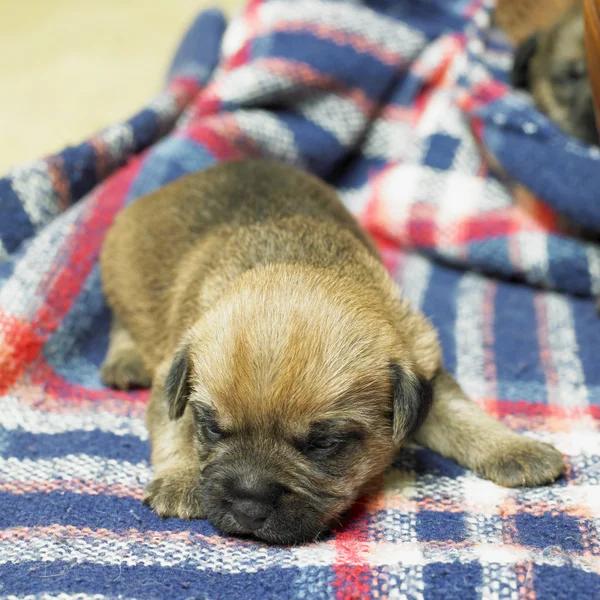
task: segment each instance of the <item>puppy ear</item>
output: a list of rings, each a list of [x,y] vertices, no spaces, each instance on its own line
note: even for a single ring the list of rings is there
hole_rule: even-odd
[[[183,415],[187,402],[190,391],[189,380],[189,356],[187,348],[182,348],[176,352],[171,366],[165,382],[164,391],[165,398],[168,404],[170,420],[174,420],[178,419]]]
[[[531,36],[518,47],[515,55],[511,77],[512,86],[517,89],[529,89],[529,69],[531,58],[535,55],[537,48],[537,40],[535,36]]]
[[[393,441],[399,445],[413,435],[423,423],[430,409],[433,399],[432,385],[428,380],[419,377],[395,363],[390,363],[392,386],[393,418]]]

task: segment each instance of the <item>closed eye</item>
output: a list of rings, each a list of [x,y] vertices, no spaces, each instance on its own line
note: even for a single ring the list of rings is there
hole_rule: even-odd
[[[313,424],[307,438],[297,440],[295,443],[296,448],[308,458],[315,460],[323,460],[331,458],[343,452],[363,437],[364,432],[360,424],[352,420],[332,420]]]
[[[203,432],[206,439],[212,442],[216,442],[224,438],[225,434],[214,421],[210,420],[203,421],[202,428]]]
[[[312,441],[310,448],[314,449],[323,450],[329,450],[336,447],[340,444],[340,440],[332,438],[322,438]]]
[[[303,450],[305,455],[323,458],[332,456],[334,454],[348,441],[344,439],[331,437],[322,437],[310,440]]]
[[[213,411],[209,408],[204,406],[194,405],[194,414],[197,430],[201,431],[205,439],[210,442],[215,443],[225,438],[226,434],[219,425]]]
[[[578,84],[583,79],[587,78],[587,67],[584,61],[578,61],[566,65],[554,72],[551,77],[553,83],[557,85],[568,86]]]

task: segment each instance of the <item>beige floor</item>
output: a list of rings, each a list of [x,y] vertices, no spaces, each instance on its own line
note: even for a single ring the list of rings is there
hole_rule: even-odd
[[[241,0],[97,0],[0,0],[0,176],[12,165],[61,149],[64,145],[78,143],[110,122],[130,116],[159,90],[170,58],[181,35],[191,20],[203,7],[219,5],[229,12],[241,5]]]

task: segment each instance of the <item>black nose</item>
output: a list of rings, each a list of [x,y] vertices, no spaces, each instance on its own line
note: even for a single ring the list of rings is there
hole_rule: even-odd
[[[272,507],[253,500],[238,500],[233,502],[231,510],[236,520],[240,525],[253,531],[258,530],[264,523],[269,515],[272,511]]]
[[[249,481],[241,478],[229,480],[225,487],[231,503],[231,512],[238,523],[244,527],[254,531],[262,526],[277,504],[285,491],[284,487],[272,481]]]

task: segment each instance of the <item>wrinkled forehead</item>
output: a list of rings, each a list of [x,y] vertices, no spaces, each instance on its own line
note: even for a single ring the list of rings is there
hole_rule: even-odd
[[[384,368],[371,373],[343,374],[332,374],[326,379],[315,378],[282,374],[268,375],[257,373],[250,374],[234,369],[218,377],[203,377],[194,382],[194,399],[213,409],[224,427],[238,429],[250,427],[262,429],[267,428],[293,429],[297,433],[304,432],[316,423],[334,421],[349,420],[370,422],[388,414],[391,409],[391,380],[389,371]]]
[[[393,353],[397,360],[404,351],[397,332],[384,317],[375,311],[339,298],[297,293],[295,298],[282,297],[269,302],[249,301],[230,303],[209,315],[189,335],[191,369],[198,399],[214,406],[223,417],[240,422],[256,419],[306,422],[353,410],[368,413],[374,411],[373,402],[389,392],[391,383],[389,365]]]
[[[294,427],[300,431],[319,421],[350,419],[361,421],[375,419],[390,409],[386,400],[391,398],[391,376],[387,354],[376,347],[355,347],[345,349],[349,356],[343,356],[313,339],[303,337],[302,341],[289,339],[279,349],[249,342],[246,336],[241,335],[222,340],[219,348],[200,347],[191,355],[194,399],[213,408],[226,425],[237,428],[250,424],[262,427],[271,426]]]

